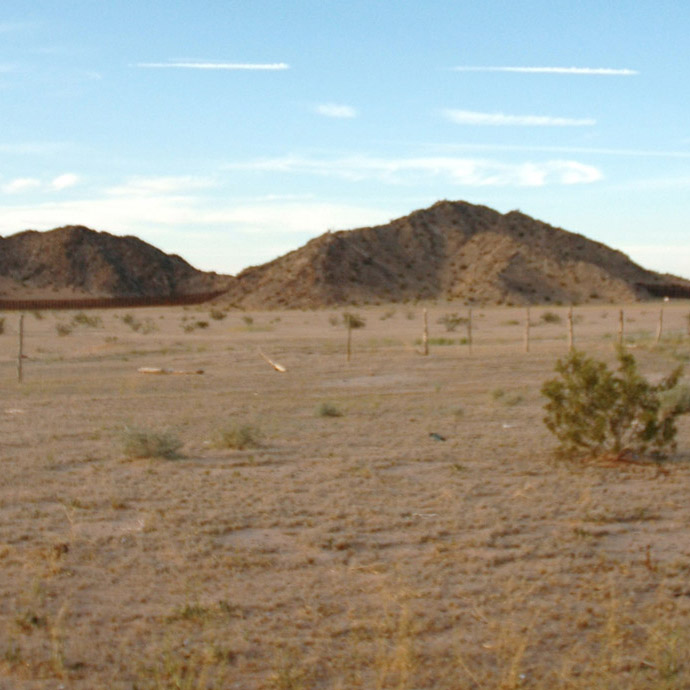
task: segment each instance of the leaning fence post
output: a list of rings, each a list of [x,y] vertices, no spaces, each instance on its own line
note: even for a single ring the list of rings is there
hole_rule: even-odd
[[[530,349],[530,308],[529,305],[526,309],[525,331],[524,340],[524,349],[525,353],[529,353]]]
[[[624,341],[624,310],[620,308],[619,315],[618,341],[619,346],[622,346]]]
[[[573,309],[572,304],[569,308],[567,317],[568,323],[568,341],[569,351],[572,351],[574,348],[574,342],[573,319]]]
[[[663,313],[664,309],[663,306],[660,309],[656,337],[656,344],[659,344],[661,338],[663,327]]]
[[[17,370],[17,380],[20,384],[23,380],[23,357],[24,359],[23,350],[24,328],[24,314],[22,313],[19,318],[18,341]]]

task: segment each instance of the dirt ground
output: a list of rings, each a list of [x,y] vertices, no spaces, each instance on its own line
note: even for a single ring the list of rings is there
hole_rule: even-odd
[[[524,352],[524,308],[473,309],[471,353],[464,324],[449,332],[438,320],[448,314],[468,315],[465,306],[429,305],[430,355],[419,355],[423,304],[354,308],[367,324],[352,332],[352,359],[346,362],[342,310],[243,313],[207,307],[26,314],[24,383],[16,383],[17,314],[6,313],[0,347],[0,689],[109,689],[218,688],[249,689],[680,688],[690,688],[690,417],[679,420],[679,453],[663,465],[583,466],[553,460],[554,440],[544,427],[540,388],[567,347],[566,308],[531,308],[530,352]],[[626,336],[644,374],[654,381],[690,358],[686,302],[666,305],[661,343],[655,344],[660,304],[626,305]],[[619,306],[587,306],[574,309],[575,344],[590,354],[612,362]],[[175,457],[131,458],[142,433],[160,441]],[[144,375],[139,367],[161,367],[204,374]],[[259,352],[288,370],[276,372]]]

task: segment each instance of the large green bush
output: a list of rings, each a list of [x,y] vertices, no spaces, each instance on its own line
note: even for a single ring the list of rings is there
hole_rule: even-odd
[[[622,347],[617,352],[618,367],[613,372],[602,362],[593,359],[578,351],[573,351],[565,358],[558,361],[555,368],[560,377],[544,382],[541,393],[547,398],[545,424],[560,442],[557,452],[561,457],[578,458],[590,458],[610,455],[619,458],[650,453],[655,457],[662,457],[676,448],[676,419],[678,415],[688,411],[680,396],[678,404],[662,405],[663,394],[676,388],[683,370],[680,366],[658,384],[652,385],[638,371],[635,358]]]

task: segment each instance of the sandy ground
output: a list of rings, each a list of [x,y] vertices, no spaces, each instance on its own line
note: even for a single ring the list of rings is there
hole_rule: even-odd
[[[465,307],[430,305],[431,353],[420,356],[422,305],[357,308],[367,326],[353,332],[353,356],[348,364],[340,310],[237,313],[215,320],[207,307],[87,313],[101,321],[74,323],[75,313],[26,314],[24,383],[16,383],[17,314],[6,314],[0,350],[0,689],[275,688],[690,688],[690,510],[690,418],[680,419],[679,453],[661,469],[655,465],[614,467],[563,464],[551,458],[555,443],[544,427],[540,387],[567,348],[565,308],[531,308],[531,352],[524,352],[524,309],[474,309],[472,350],[459,342],[466,330],[447,332],[437,319]],[[626,334],[644,374],[655,380],[690,358],[686,303],[666,306],[662,342],[654,347],[660,305],[626,305]],[[594,356],[612,361],[619,307],[593,306],[575,309],[575,344]],[[182,445],[175,459],[127,457],[126,444],[135,430],[177,438]],[[245,424],[259,443],[241,450],[223,446],[218,437]],[[200,375],[142,375],[139,366],[206,372]],[[277,373],[259,356],[259,348],[288,371]],[[547,310],[560,316],[560,322],[545,323]]]

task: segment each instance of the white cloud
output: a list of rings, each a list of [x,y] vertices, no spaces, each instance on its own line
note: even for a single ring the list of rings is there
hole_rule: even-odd
[[[355,118],[358,114],[357,110],[352,106],[329,103],[327,104],[322,104],[317,106],[316,111],[319,114],[327,117],[336,118]]]
[[[621,69],[613,68],[593,68],[571,67],[530,67],[508,66],[491,67],[487,66],[458,66],[453,68],[454,71],[469,72],[500,72],[519,73],[542,74],[592,75],[617,76],[632,76],[640,73],[635,70],[625,68]]]
[[[442,111],[446,118],[456,124],[467,125],[510,126],[592,126],[596,124],[595,120],[590,118],[580,119],[532,115],[508,115],[501,113],[486,113],[466,110],[446,109]]]
[[[70,173],[66,173],[61,175],[54,178],[51,182],[51,187],[56,190],[60,191],[75,186],[79,180],[78,176],[74,174]]]
[[[15,194],[42,186],[40,180],[33,178],[17,178],[2,186],[2,191],[7,194]]]
[[[78,224],[118,234],[134,234],[168,252],[177,253],[200,268],[233,274],[249,265],[267,261],[306,242],[309,238],[332,229],[345,229],[386,222],[392,216],[376,208],[311,200],[287,200],[243,202],[214,202],[205,197],[183,196],[152,192],[113,195],[105,194],[92,198],[47,203],[4,206],[0,218],[0,235],[8,235],[27,229],[46,230],[63,225]]]
[[[354,181],[362,181],[374,179],[391,184],[417,184],[426,179],[444,176],[457,185],[476,186],[542,186],[554,184],[566,185],[595,182],[603,178],[602,173],[596,167],[569,160],[555,160],[535,163],[531,162],[513,164],[495,160],[444,156],[428,157],[394,158],[387,159],[364,156],[353,156],[336,159],[312,159],[296,156],[281,157],[227,165],[226,169],[242,169],[288,173],[301,173],[343,178]]]
[[[618,156],[641,157],[680,158],[690,158],[690,151],[651,150],[645,149],[616,149],[588,147],[549,146],[527,145],[495,144],[469,144],[445,144],[440,147],[434,147],[445,151],[460,150],[491,151],[508,151],[587,154]]]
[[[178,62],[166,62],[138,63],[137,66],[141,68],[171,68],[186,69],[209,70],[267,70],[272,71],[289,69],[291,67],[286,63],[237,63],[204,61],[180,61]]]
[[[214,182],[207,178],[188,176],[161,176],[157,177],[132,177],[123,184],[106,190],[108,194],[119,196],[144,196],[154,194],[185,193],[195,190],[209,188],[215,186]]]

